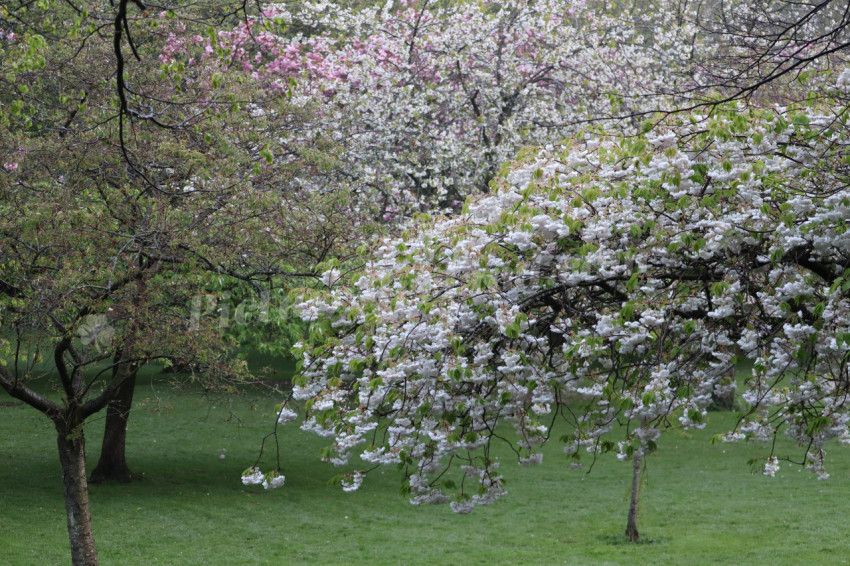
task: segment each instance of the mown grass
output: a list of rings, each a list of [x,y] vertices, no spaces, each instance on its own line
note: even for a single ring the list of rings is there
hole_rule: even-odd
[[[659,453],[649,458],[641,510],[642,544],[629,544],[623,536],[631,466],[603,456],[589,473],[572,471],[556,443],[549,447],[542,466],[527,468],[516,466],[504,455],[509,494],[495,505],[457,516],[446,507],[412,507],[399,493],[399,472],[390,468],[369,476],[359,491],[350,495],[326,484],[336,470],[318,460],[317,452],[327,441],[291,428],[281,437],[287,486],[273,492],[240,485],[240,472],[254,462],[261,437],[270,430],[276,398],[258,390],[227,399],[169,387],[165,377],[149,376],[137,390],[136,406],[128,430],[128,462],[145,479],[128,485],[111,484],[91,487],[95,534],[102,564],[345,564],[430,565],[459,563],[472,565],[529,564],[845,564],[850,556],[845,520],[850,452],[833,445],[828,461],[833,477],[826,481],[786,464],[774,479],[751,473],[746,460],[764,452],[764,446],[709,444],[710,437],[732,425],[733,414],[713,414],[709,428],[690,435],[672,432],[664,436]],[[12,565],[69,564],[60,474],[53,430],[46,419],[25,406],[2,406],[0,418],[0,563]],[[92,466],[99,448],[102,420],[94,420],[86,430]],[[0,394],[0,405],[13,401]]]

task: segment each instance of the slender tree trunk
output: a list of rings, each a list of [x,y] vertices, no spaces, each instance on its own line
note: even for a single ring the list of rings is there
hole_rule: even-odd
[[[101,483],[112,479],[125,483],[132,481],[133,475],[127,466],[125,454],[126,431],[134,394],[138,366],[135,362],[116,365],[114,379],[121,383],[114,398],[108,403],[104,434],[99,461],[92,473],[90,479],[91,483]]]
[[[629,509],[627,523],[627,527],[625,533],[628,538],[633,542],[639,541],[639,534],[637,526],[637,519],[639,499],[640,481],[642,462],[642,456],[637,450],[633,456],[633,476]]]
[[[81,424],[69,424],[64,420],[56,420],[58,447],[63,476],[64,494],[72,560],[73,566],[97,566],[98,560],[92,528],[86,473],[85,442]]]

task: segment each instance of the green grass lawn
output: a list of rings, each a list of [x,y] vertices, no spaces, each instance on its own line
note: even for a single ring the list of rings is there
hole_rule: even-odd
[[[542,466],[523,469],[507,459],[502,466],[510,494],[492,506],[459,516],[444,506],[412,507],[399,493],[399,474],[393,467],[369,475],[359,491],[351,494],[326,485],[335,468],[318,460],[318,451],[327,441],[291,427],[282,437],[286,486],[273,492],[241,485],[240,472],[254,462],[261,437],[271,429],[276,398],[258,391],[231,398],[207,397],[195,390],[174,390],[163,376],[142,379],[128,431],[128,463],[144,480],[132,484],[92,486],[91,494],[94,528],[102,565],[164,564],[370,564],[473,565],[526,564],[841,564],[850,558],[846,521],[850,452],[833,445],[828,463],[832,477],[824,482],[800,468],[784,465],[774,479],[751,473],[746,460],[763,453],[764,446],[709,444],[712,434],[730,427],[734,415],[714,413],[709,428],[691,436],[671,432],[662,438],[660,453],[649,458],[641,509],[642,545],[626,544],[624,536],[631,466],[604,455],[589,474],[571,470],[557,443],[550,445]],[[14,400],[0,393],[0,563],[11,565],[70,563],[59,465],[53,429],[46,419],[28,407],[4,405]],[[93,419],[87,430],[90,468],[98,455],[102,421]]]

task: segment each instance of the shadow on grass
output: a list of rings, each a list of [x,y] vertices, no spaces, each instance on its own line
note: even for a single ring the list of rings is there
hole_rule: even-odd
[[[634,542],[628,539],[628,537],[624,534],[618,535],[611,534],[600,537],[600,541],[604,544],[610,546],[624,546],[628,547],[633,546],[643,546],[664,544],[666,540],[655,537],[641,537],[638,541]]]

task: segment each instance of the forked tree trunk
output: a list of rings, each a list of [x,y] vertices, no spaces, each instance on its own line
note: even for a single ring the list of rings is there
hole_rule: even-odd
[[[640,481],[642,462],[642,455],[637,450],[633,456],[633,476],[630,500],[630,504],[625,535],[633,542],[639,541],[639,534],[637,526],[637,520],[639,499]]]
[[[90,483],[101,483],[112,479],[125,483],[132,481],[133,475],[127,466],[125,452],[126,432],[134,395],[138,363],[118,364],[114,369],[116,373],[113,378],[120,384],[115,396],[108,404],[104,433],[99,461],[91,475]]]
[[[99,563],[93,535],[86,474],[85,441],[81,425],[70,425],[63,421],[56,421],[59,454],[63,475],[64,494],[72,560],[73,566],[95,566]]]

